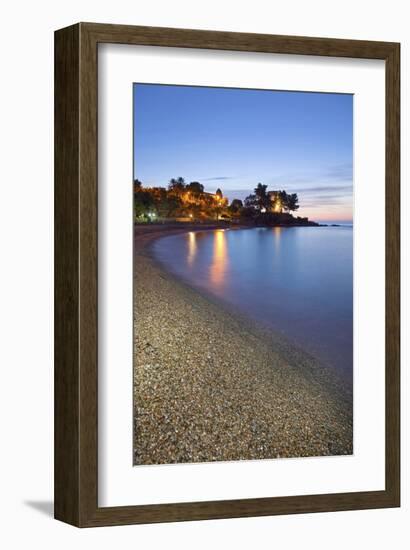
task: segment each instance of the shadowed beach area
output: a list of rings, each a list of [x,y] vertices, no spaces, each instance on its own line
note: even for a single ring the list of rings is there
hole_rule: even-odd
[[[189,286],[166,271],[150,254],[150,244],[158,237],[189,230],[157,226],[135,227],[134,267],[134,464],[157,464],[353,454],[352,387],[346,381],[276,333],[256,324],[215,299]]]

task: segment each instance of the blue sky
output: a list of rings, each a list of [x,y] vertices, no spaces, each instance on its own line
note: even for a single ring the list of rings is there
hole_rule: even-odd
[[[182,176],[187,181],[201,181],[207,191],[214,191],[219,187],[229,199],[246,197],[260,181],[271,190],[280,189],[298,193],[300,206],[298,214],[319,221],[352,221],[353,95],[181,86],[134,84],[134,177],[140,179],[145,186],[166,186],[170,178]]]

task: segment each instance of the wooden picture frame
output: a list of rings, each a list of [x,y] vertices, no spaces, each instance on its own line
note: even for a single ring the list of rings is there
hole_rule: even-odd
[[[55,36],[55,518],[80,527],[241,517],[393,507],[400,506],[400,341],[400,45],[396,43],[282,36],[85,23],[81,23],[56,31]],[[99,43],[129,44],[172,47],[373,59],[385,60],[386,74],[386,227],[386,354],[385,371],[386,389],[385,490],[377,491],[217,501],[100,508],[98,504],[97,415],[98,410],[97,315],[98,306],[97,279],[97,49]]]

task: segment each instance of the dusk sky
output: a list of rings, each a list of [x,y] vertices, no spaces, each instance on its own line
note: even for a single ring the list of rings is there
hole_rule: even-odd
[[[259,182],[268,185],[268,190],[284,189],[289,193],[298,192],[300,207],[296,215],[305,216],[317,221],[351,222],[353,202],[353,95],[331,94],[162,85],[134,84],[134,177],[142,181],[144,186],[166,186],[171,178],[183,177],[187,182],[200,181],[207,191],[214,192],[219,187],[230,200],[237,198],[244,199]]]

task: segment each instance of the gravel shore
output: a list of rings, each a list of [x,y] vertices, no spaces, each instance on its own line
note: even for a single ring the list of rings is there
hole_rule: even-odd
[[[353,448],[351,388],[305,353],[290,345],[277,335],[259,327],[191,288],[164,271],[150,256],[146,246],[158,233],[153,232],[136,235],[134,271],[134,464],[156,464],[352,454]]]

